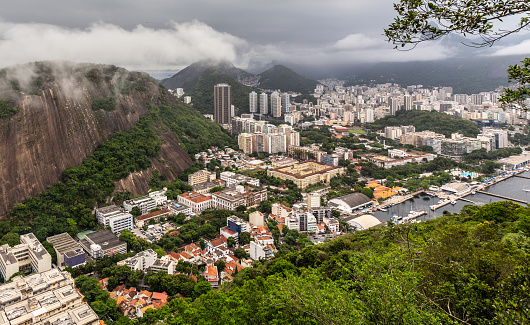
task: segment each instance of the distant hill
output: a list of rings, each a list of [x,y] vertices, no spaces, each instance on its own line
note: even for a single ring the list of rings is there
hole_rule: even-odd
[[[253,76],[252,74],[236,67],[231,62],[225,61],[203,60],[192,64],[177,73],[171,77],[161,81],[162,85],[169,89],[183,88],[185,92],[188,92],[194,90],[199,78],[207,68],[214,68],[236,80],[241,80]]]
[[[282,91],[292,91],[302,93],[312,93],[314,90],[317,83],[316,81],[303,77],[292,70],[282,65],[276,65],[271,68],[259,74],[260,78],[259,83],[261,89],[279,89]]]

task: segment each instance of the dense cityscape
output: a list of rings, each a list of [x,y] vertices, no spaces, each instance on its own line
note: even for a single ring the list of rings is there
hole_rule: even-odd
[[[524,1],[461,0],[401,0],[395,3],[344,1],[264,4],[238,0],[231,2],[132,2],[125,6],[110,2],[41,3],[31,0],[7,4],[0,16],[0,320],[0,325],[322,324],[528,324],[530,320],[530,68],[528,36],[530,4]]]

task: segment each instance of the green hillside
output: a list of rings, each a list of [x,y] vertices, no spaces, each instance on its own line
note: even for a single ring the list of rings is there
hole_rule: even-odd
[[[185,92],[193,90],[198,79],[205,69],[212,67],[217,69],[237,80],[238,80],[254,76],[253,75],[243,70],[236,67],[231,63],[227,61],[202,60],[194,63],[180,71],[171,77],[161,81],[162,85],[169,89],[183,88]]]
[[[228,83],[231,87],[231,96],[232,104],[237,108],[236,115],[248,112],[249,110],[249,94],[252,90],[248,87],[243,85],[226,73],[216,67],[207,67],[196,80],[188,84],[187,88],[192,90],[185,93],[192,98],[193,107],[203,113],[208,113],[213,114],[214,102],[214,85],[221,83]]]
[[[377,120],[372,124],[366,124],[366,127],[375,130],[382,129],[386,126],[390,126],[411,125],[415,126],[417,132],[428,130],[443,134],[447,137],[451,137],[451,133],[457,132],[469,137],[474,137],[481,132],[480,131],[477,125],[470,121],[462,119],[458,117],[449,115],[432,110],[433,111],[425,111],[413,110],[407,111],[401,110],[397,112],[395,116],[389,115]]]
[[[292,70],[282,65],[275,65],[275,66],[259,74],[260,78],[260,88],[265,89],[270,89],[274,90],[279,89],[284,92],[290,91],[308,94],[313,93],[317,82],[313,80],[303,77]]]

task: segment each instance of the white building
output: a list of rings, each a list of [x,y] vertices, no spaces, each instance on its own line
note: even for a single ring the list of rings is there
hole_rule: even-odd
[[[162,258],[158,258],[156,252],[149,248],[148,250],[138,253],[134,256],[126,259],[117,263],[117,265],[123,265],[127,266],[132,270],[140,270],[144,272],[152,271],[152,272],[156,273],[160,271],[163,271],[171,275],[175,273],[176,265],[175,261],[171,260],[169,256],[163,256]]]
[[[213,205],[213,201],[211,196],[207,196],[194,192],[190,192],[188,193],[183,193],[178,196],[178,203],[183,204],[191,208],[193,212],[199,213],[207,209],[211,209]]]
[[[264,115],[268,114],[268,95],[265,93],[261,93],[260,96],[260,114]]]
[[[29,234],[20,235],[20,244],[12,247],[7,244],[0,246],[0,275],[4,281],[9,280],[15,273],[20,272],[28,273],[29,272],[43,272],[51,269],[51,256],[44,247],[32,233],[27,233]]]
[[[157,204],[155,200],[148,196],[142,196],[144,197],[140,197],[129,200],[123,202],[123,206],[129,213],[135,207],[139,208],[141,212],[141,214],[146,214],[150,212],[151,210],[156,208]]]
[[[239,174],[236,174],[232,172],[226,171],[221,173],[220,174],[220,179],[226,182],[226,187],[231,187],[239,184],[245,182],[250,185],[257,186],[260,184],[259,179],[254,178]]]
[[[285,113],[289,113],[290,111],[290,94],[286,93],[283,93],[281,96],[281,100],[282,112]]]
[[[133,216],[124,209],[114,205],[103,207],[103,208],[96,209],[96,215],[98,222],[102,224],[106,227],[110,227],[112,232],[115,234],[119,234],[122,230],[126,229],[133,230]]]
[[[258,100],[257,93],[253,91],[249,94],[249,109],[250,113],[257,113],[258,111]]]
[[[273,92],[271,95],[271,113],[273,117],[281,117],[281,112],[282,114],[281,107],[281,98],[278,92]]]
[[[251,259],[256,260],[272,258],[274,254],[273,250],[268,246],[270,245],[265,245],[258,243],[254,241],[251,241],[250,244],[250,252],[249,252]]]

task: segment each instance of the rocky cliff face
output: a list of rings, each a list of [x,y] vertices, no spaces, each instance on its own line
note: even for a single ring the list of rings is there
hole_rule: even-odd
[[[126,130],[131,127],[143,116],[148,113],[147,104],[156,105],[163,97],[170,96],[145,74],[131,72],[111,66],[82,64],[44,62],[24,65],[0,70],[0,99],[4,105],[15,107],[19,110],[16,114],[0,119],[0,216],[4,215],[13,205],[29,197],[37,195],[54,183],[60,181],[62,173],[66,168],[78,165],[114,132]],[[165,141],[161,151],[161,158],[153,162],[153,167],[158,169],[170,179],[174,179],[178,173],[190,165],[192,160],[180,146],[175,136],[170,133],[162,135]],[[135,181],[124,180],[120,186],[134,193],[144,192],[150,176],[150,169],[141,176],[131,176]]]

